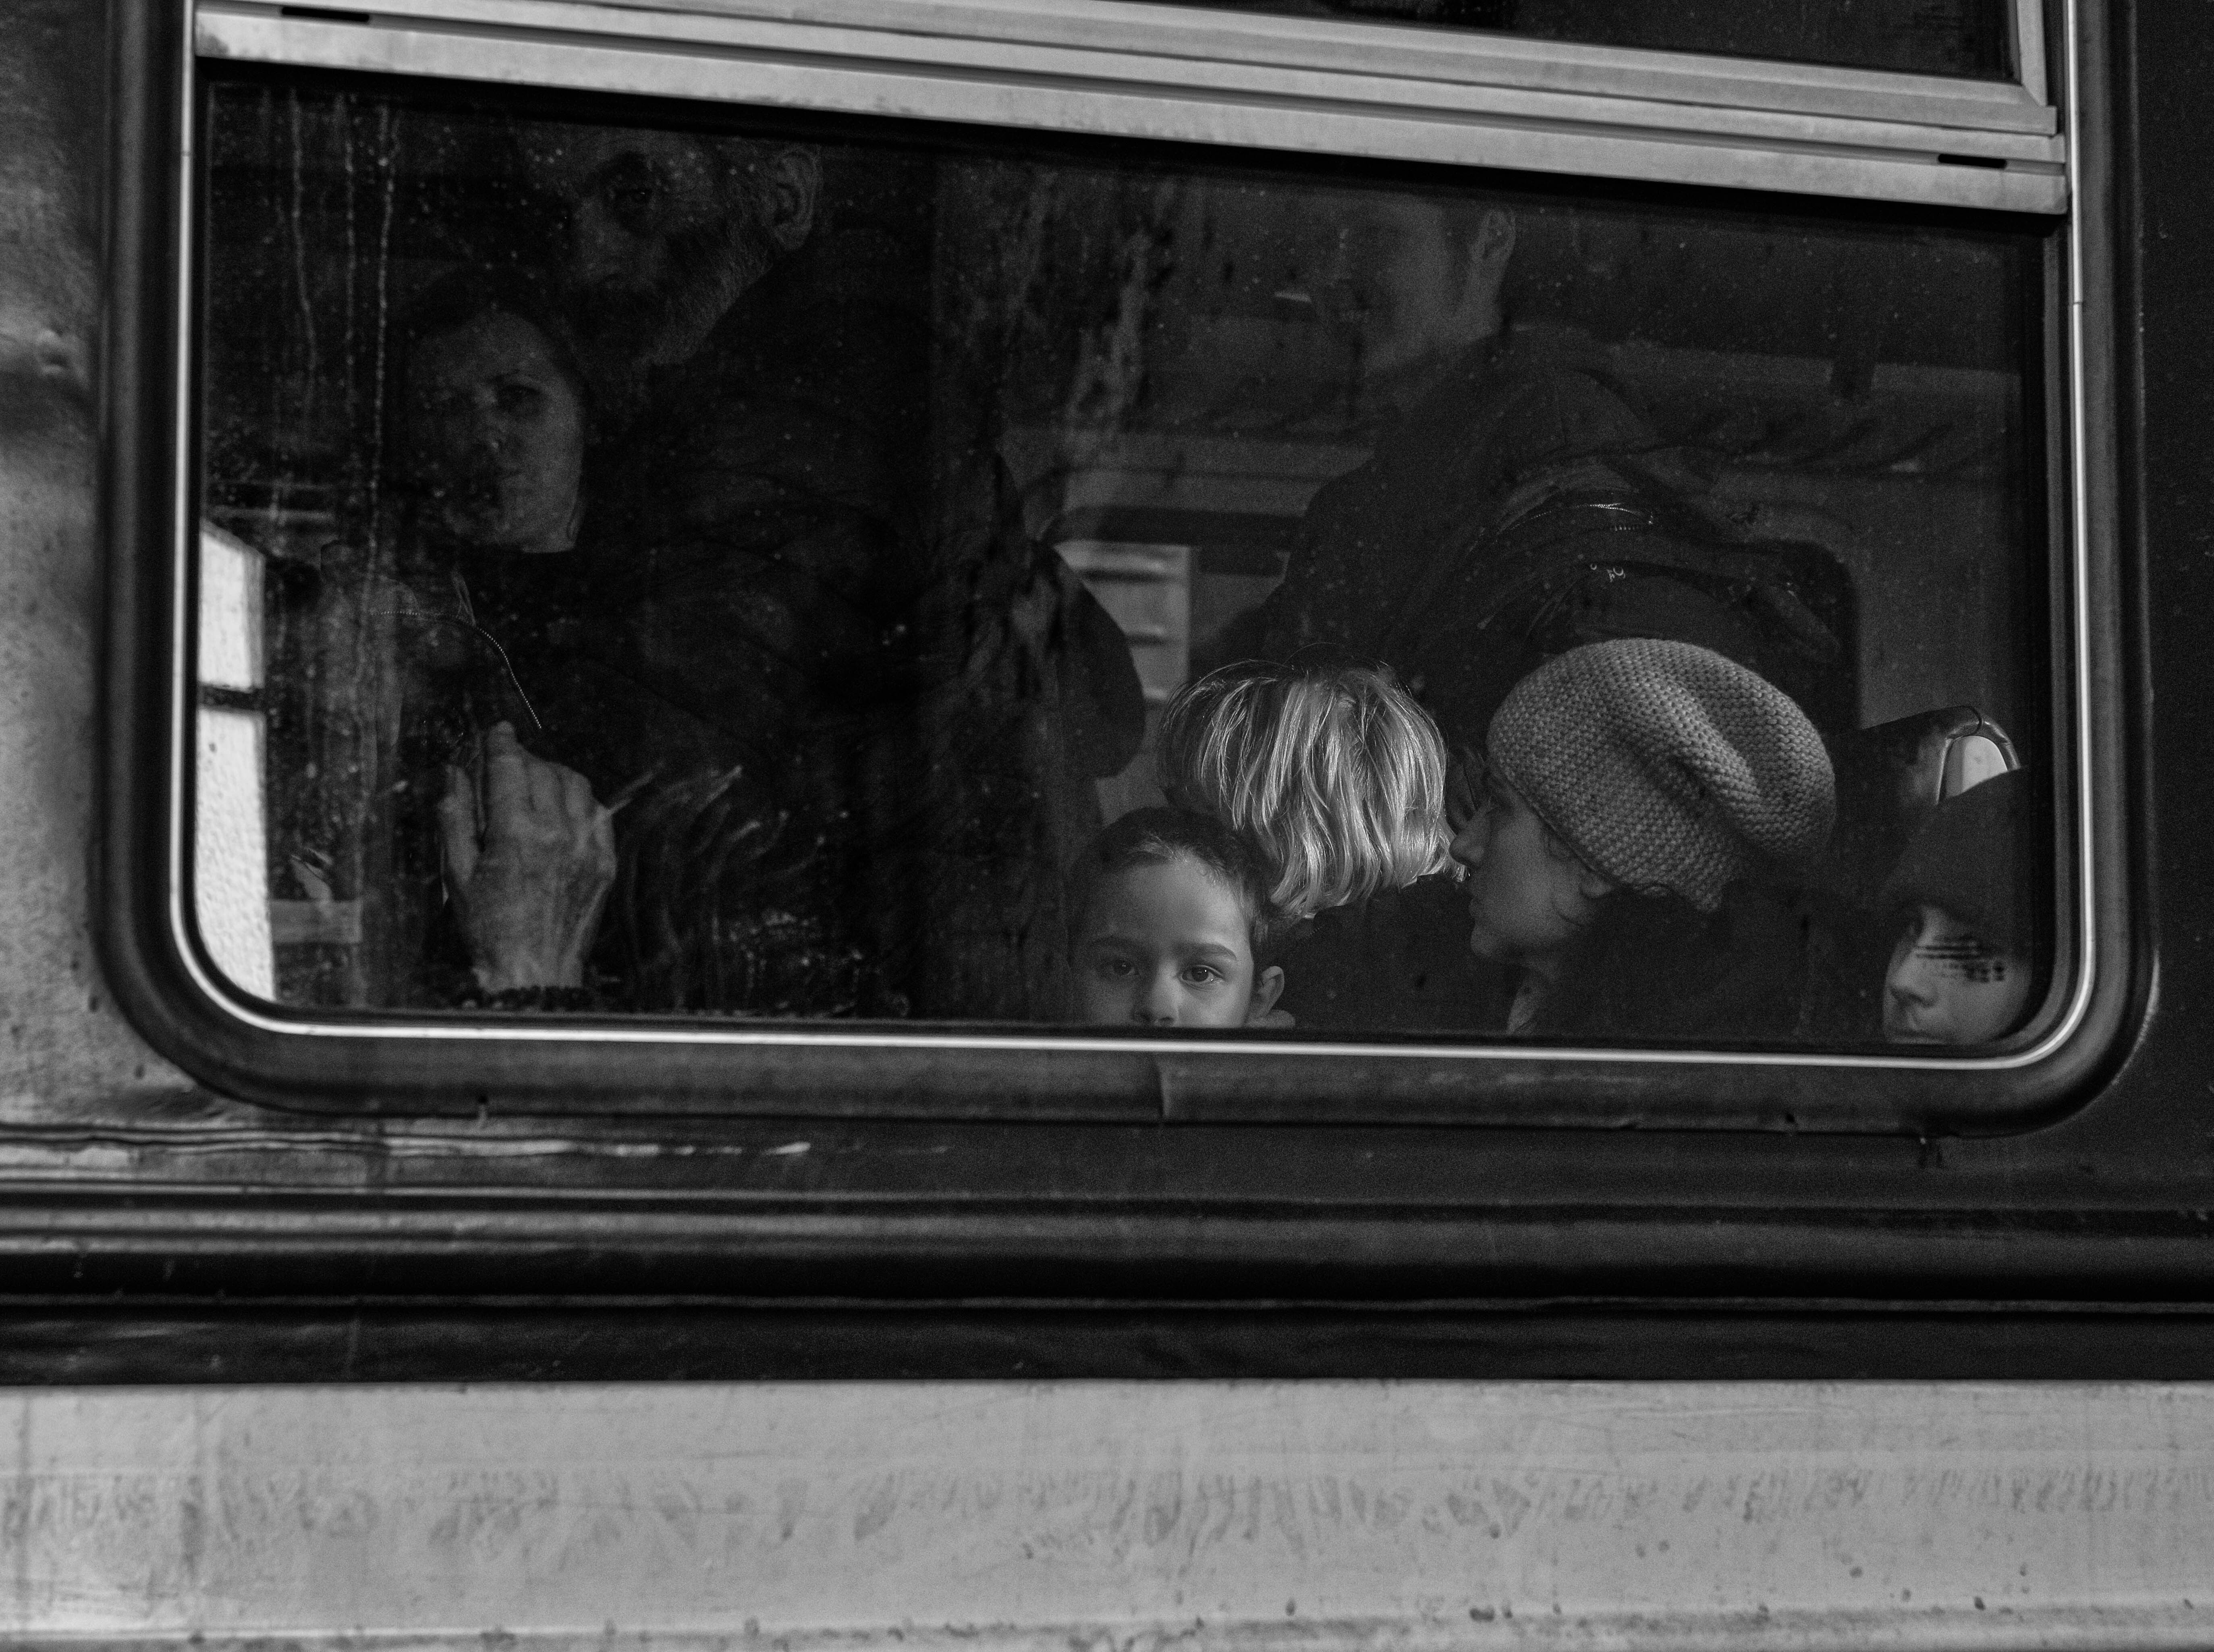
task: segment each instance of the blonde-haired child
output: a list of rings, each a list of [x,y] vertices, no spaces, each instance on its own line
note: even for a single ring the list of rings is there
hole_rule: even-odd
[[[1157,759],[1163,791],[1171,805],[1214,818],[1242,835],[1264,856],[1271,880],[1270,905],[1290,918],[1305,918],[1453,869],[1444,800],[1448,755],[1431,718],[1380,665],[1309,656],[1290,664],[1251,661],[1224,667],[1186,686],[1165,707]]]

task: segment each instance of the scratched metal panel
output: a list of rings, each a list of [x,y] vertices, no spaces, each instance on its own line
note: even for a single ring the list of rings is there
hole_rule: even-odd
[[[2214,1387],[2036,1385],[1092,1384],[726,1385],[24,1391],[9,1397],[0,1631],[157,1639],[376,1634],[444,1645],[523,1639],[780,1647],[892,1644],[1166,1644],[1936,1646],[2205,1645],[2214,1631]]]

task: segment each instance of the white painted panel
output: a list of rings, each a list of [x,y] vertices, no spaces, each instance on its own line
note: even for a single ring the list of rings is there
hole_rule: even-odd
[[[197,926],[212,961],[238,987],[266,1000],[276,997],[264,810],[264,719],[260,712],[242,707],[204,707],[197,712],[194,757],[193,889]],[[198,572],[197,661],[200,685],[250,695],[263,684],[263,558],[248,544],[211,523],[201,523]]]
[[[0,1399],[9,1439],[0,1631],[131,1637],[376,1632],[449,1644],[505,1644],[505,1637],[770,1648],[842,1645],[1263,1645],[1904,1647],[2206,1645],[2214,1634],[2214,1387],[1958,1384],[1066,1384],[590,1386],[16,1391]]]
[[[263,649],[262,557],[246,544],[220,528],[204,522],[201,528],[199,582],[198,660],[200,682],[215,686],[248,691],[258,688],[262,681]]]
[[[205,707],[198,714],[193,782],[196,811],[193,831],[195,914],[199,933],[212,961],[238,988],[266,1000],[275,997],[263,802],[263,725],[259,713]]]
[[[1190,617],[1191,551],[1189,546],[1127,544],[1092,539],[1059,540],[1055,548],[1121,629],[1130,649],[1147,704],[1162,705],[1183,686],[1190,674]]]

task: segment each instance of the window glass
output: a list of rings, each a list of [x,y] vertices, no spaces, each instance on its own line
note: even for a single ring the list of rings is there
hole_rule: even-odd
[[[1349,18],[1471,31],[1494,31],[1546,40],[1739,56],[1947,76],[2002,81],[2014,75],[2008,41],[2011,14],[2007,0],[1685,0],[1662,7],[1630,0],[1160,0],[1171,3],[1304,17]]]
[[[1990,1042],[2032,1013],[2050,951],[2037,823],[2052,786],[2037,642],[2047,558],[2039,405],[2046,226],[1137,144],[874,123],[476,102],[458,93],[236,77],[205,94],[194,910],[208,956],[242,989],[298,1010],[1079,1024],[1132,1034],[1452,1035],[1830,1045]]]

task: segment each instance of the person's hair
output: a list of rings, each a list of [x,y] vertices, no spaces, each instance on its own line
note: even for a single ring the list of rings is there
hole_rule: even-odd
[[[1443,798],[1447,762],[1444,742],[1431,718],[1379,664],[1305,655],[1289,664],[1248,661],[1220,668],[1183,689],[1166,707],[1160,728],[1158,765],[1164,792],[1172,804],[1216,819],[1250,839],[1268,863],[1269,904],[1294,917],[1306,917],[1453,868]]]
[[[1107,826],[1077,857],[1068,878],[1069,939],[1072,950],[1081,939],[1090,909],[1103,884],[1137,866],[1190,858],[1213,873],[1237,894],[1247,917],[1249,945],[1257,971],[1275,962],[1291,925],[1270,899],[1267,874],[1250,845],[1223,823],[1186,809],[1156,807],[1126,813]]]
[[[2024,770],[1994,776],[1942,802],[1911,839],[1879,894],[1879,908],[1894,925],[1915,905],[1939,907],[1998,950],[2031,954],[2035,924],[2027,877],[2030,775]]]
[[[518,265],[474,265],[457,268],[436,279],[408,304],[395,324],[391,348],[393,360],[403,373],[416,348],[425,339],[456,331],[485,314],[509,314],[531,325],[546,338],[555,363],[583,393],[586,384],[572,351],[567,320],[545,279],[535,271]]]

